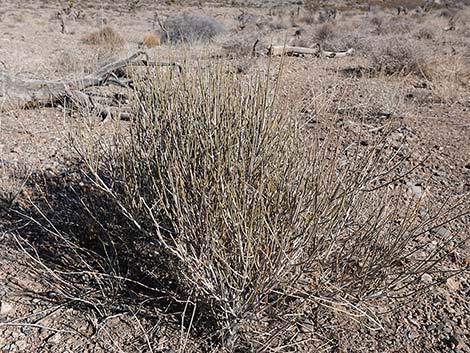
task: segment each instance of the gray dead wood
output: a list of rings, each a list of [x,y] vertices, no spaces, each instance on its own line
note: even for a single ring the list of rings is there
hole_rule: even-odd
[[[297,56],[312,55],[318,57],[333,58],[349,56],[354,53],[354,49],[349,49],[346,51],[340,52],[330,51],[326,51],[321,48],[320,44],[317,43],[313,48],[301,47],[293,46],[273,45],[268,49],[268,54],[272,56],[279,56],[283,55],[292,56]]]
[[[318,46],[314,48],[299,47],[293,46],[273,45],[268,49],[268,54],[271,56],[279,56],[283,55],[292,56],[308,55],[319,56],[320,54],[320,49]]]
[[[90,97],[82,91],[87,88],[96,86],[115,85],[123,87],[132,87],[133,81],[122,76],[123,68],[130,66],[172,66],[177,68],[181,72],[182,68],[181,65],[175,62],[149,62],[147,53],[140,51],[127,58],[102,66],[93,73],[78,79],[72,80],[48,80],[28,79],[9,76],[5,71],[0,72],[0,110],[5,110],[15,108],[31,108],[54,105],[62,102],[66,99],[70,99],[73,103],[80,105],[85,105],[90,104]]]
[[[353,55],[354,51],[355,50],[351,48],[346,51],[334,52],[336,51],[329,51],[321,50],[320,54],[322,57],[331,58],[336,58],[349,56]]]

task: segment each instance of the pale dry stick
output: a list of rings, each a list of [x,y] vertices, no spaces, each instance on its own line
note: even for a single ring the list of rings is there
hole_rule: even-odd
[[[166,27],[161,20],[159,14],[158,16],[158,12],[155,12],[154,15],[154,22],[157,22],[160,27],[161,30],[165,33],[167,40],[170,40],[169,36],[169,32]]]
[[[97,335],[102,331],[100,330],[105,330],[105,325],[107,321],[117,317],[124,316],[125,313],[117,313],[117,314],[106,316],[104,319],[100,320],[99,325],[98,323],[94,324],[97,327],[95,336],[96,335]],[[98,320],[95,319],[96,323]]]
[[[186,311],[190,302],[191,302],[190,299],[192,295],[192,292],[191,294],[188,298],[182,314],[181,325],[180,343],[180,347],[179,352],[184,353],[187,343],[195,314],[196,310],[196,304],[192,302],[193,306],[193,310],[190,322],[187,333],[185,338],[183,338],[184,334],[184,320],[186,315]]]
[[[23,246],[23,245],[18,238],[18,236],[14,234],[13,236],[16,242],[20,248],[33,262],[37,264],[44,269],[48,273],[52,275],[52,276],[66,287],[70,286],[71,284],[67,282],[59,276],[58,277],[57,273],[46,265],[40,260],[36,250],[31,244],[24,239],[21,239],[25,242],[31,247],[36,254],[37,258],[33,257]],[[98,308],[97,304],[84,299],[71,296],[66,294],[67,293],[62,292],[65,298],[74,301],[80,302],[88,305],[94,308],[101,316],[105,316],[103,312]]]
[[[108,339],[106,342],[108,343],[111,342],[111,343],[115,348],[115,349],[121,353],[125,353],[125,351],[119,346],[118,345],[116,341],[115,343],[115,337],[112,336],[107,329],[103,326],[99,327],[99,330],[104,332]],[[93,325],[96,326],[98,325],[93,322]],[[94,335],[95,337],[98,333],[98,330],[95,335]]]
[[[38,221],[30,216],[16,210],[13,210],[13,212],[31,221],[43,229],[47,232],[60,239],[63,241],[73,249],[77,249],[79,247],[74,243],[72,242],[61,234],[61,233],[50,220],[33,201],[29,198],[28,200],[39,214],[50,226],[52,230],[47,228],[42,224]],[[80,255],[80,260],[89,268],[93,268],[83,259]],[[39,259],[39,257],[35,249],[32,247],[36,255]],[[98,254],[90,251],[92,254],[97,256]],[[48,202],[48,206],[52,209],[53,208]],[[21,239],[24,241],[31,246],[25,239]]]
[[[145,340],[149,349],[149,352],[152,353],[154,352],[151,344],[150,339],[147,333],[143,327],[140,321],[134,312],[132,312],[134,318],[137,322],[137,323],[145,338]]]
[[[10,326],[17,327],[30,327],[42,329],[54,332],[62,333],[66,333],[77,334],[77,333],[78,332],[69,330],[57,329],[38,324],[29,323],[9,322],[0,322],[0,327],[6,327]]]
[[[373,317],[357,306],[346,300],[342,298],[342,302],[329,299],[321,297],[297,290],[294,294],[290,294],[289,296],[299,299],[303,299],[309,302],[319,304],[334,311],[340,312],[350,317],[353,321],[360,322],[358,318],[364,317],[368,318],[371,322],[375,324],[375,328],[371,327],[367,327],[374,330],[379,330],[383,329],[383,325],[379,322],[377,318]],[[344,308],[350,307],[352,309],[359,312],[355,314],[351,311],[345,309],[341,309],[336,306],[340,306]],[[277,292],[281,295],[283,293]]]
[[[268,54],[269,56],[298,55],[308,55],[319,56],[321,51],[319,45],[315,48],[297,47],[293,46],[279,45],[271,45],[268,50]]]
[[[346,51],[339,52],[331,51],[326,51],[322,49],[320,44],[316,42],[314,48],[301,47],[297,46],[277,45],[271,45],[268,50],[268,55],[273,56],[281,56],[285,55],[290,56],[295,56],[312,55],[317,57],[332,58],[338,58],[343,57],[350,56],[354,54],[354,50],[355,49],[351,48]]]
[[[43,320],[44,320],[52,315],[63,307],[64,307],[64,304],[60,304],[60,305],[53,306],[55,307],[45,309],[38,312],[35,312],[25,316],[10,321],[10,323],[13,323],[24,320],[27,320],[33,317],[37,317],[37,316],[47,312],[50,311],[49,313],[42,317],[41,317],[33,322],[31,323],[33,324],[37,324]]]
[[[195,303],[193,310],[189,325],[185,340],[182,352],[184,352],[185,349],[188,341],[189,340],[189,336],[191,329],[192,328],[195,315],[196,311],[196,305]]]

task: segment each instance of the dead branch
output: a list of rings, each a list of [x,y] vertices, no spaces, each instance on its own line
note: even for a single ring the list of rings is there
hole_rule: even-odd
[[[322,57],[331,58],[343,57],[350,56],[354,53],[354,49],[351,48],[346,51],[338,52],[331,51],[327,51],[321,50],[321,55]]]
[[[279,56],[283,55],[292,56],[299,56],[312,55],[318,57],[333,58],[349,56],[354,53],[354,49],[351,48],[344,52],[326,51],[321,48],[320,44],[317,43],[313,48],[301,47],[293,46],[273,45],[268,49],[268,54],[272,56]]]
[[[127,58],[105,65],[101,67],[91,74],[81,78],[73,80],[49,80],[27,79],[9,76],[7,72],[0,72],[0,109],[2,110],[16,107],[25,108],[31,108],[54,105],[68,99],[81,105],[88,104],[90,99],[88,95],[82,91],[87,88],[96,86],[117,85],[123,87],[132,87],[133,81],[123,76],[124,68],[128,66],[150,66],[154,67],[169,66],[176,67],[181,73],[182,67],[179,63],[173,62],[149,62],[147,53],[140,51]]]
[[[254,44],[252,48],[252,57],[255,57],[256,55],[256,49],[258,42],[259,44],[259,39],[257,39]]]
[[[276,45],[272,45],[269,49],[268,51],[268,55],[273,56],[279,56],[283,55],[292,56],[300,56],[307,55],[320,56],[320,48],[321,47],[317,46],[314,48],[299,47],[291,46]]]

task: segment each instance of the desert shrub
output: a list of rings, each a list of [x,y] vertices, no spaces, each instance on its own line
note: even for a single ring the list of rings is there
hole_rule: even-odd
[[[278,17],[269,22],[268,23],[268,27],[272,30],[281,30],[286,29],[290,26],[286,23],[286,21],[282,16],[278,16]]]
[[[402,35],[410,33],[415,24],[411,20],[408,16],[405,18],[396,18],[385,20],[387,19],[377,18],[377,20],[373,19],[371,21],[376,28],[372,31],[377,35]]]
[[[304,8],[311,14],[313,14],[319,10],[321,6],[321,2],[317,0],[305,0],[304,3]]]
[[[143,38],[142,45],[146,46],[150,48],[155,47],[160,45],[161,41],[160,35],[153,33],[146,33]]]
[[[360,50],[367,44],[363,37],[365,37],[360,32],[352,29],[347,25],[342,25],[322,24],[317,29],[313,36],[313,41],[322,44],[322,48],[326,50],[343,51],[353,48],[356,50]]]
[[[412,74],[423,76],[427,76],[428,72],[428,68],[420,49],[415,43],[411,43],[408,41],[402,41],[394,38],[389,40],[385,43],[381,42],[374,46],[371,53],[372,68],[378,72],[381,72],[387,75],[399,74],[403,75]]]
[[[27,182],[28,178],[31,174],[32,167],[30,166],[20,164],[16,161],[10,162],[6,160],[0,159],[0,209],[4,208],[5,210],[15,202],[17,198],[21,193]],[[0,226],[3,224],[0,221]],[[2,215],[1,211],[0,215]]]
[[[319,15],[318,19],[320,23],[330,22],[335,20],[337,15],[337,11],[336,8],[321,8],[319,11]]]
[[[470,79],[470,61],[464,57],[457,55],[453,56],[439,56],[432,58],[432,64],[433,68],[432,75],[432,80],[433,84],[431,88],[434,99],[438,101],[449,103],[461,102],[461,104],[467,104],[463,102],[468,101],[468,83]]]
[[[224,31],[224,26],[212,17],[205,15],[198,15],[193,13],[185,12],[184,13],[171,16],[166,19],[164,23],[164,31],[162,35],[162,40],[174,43],[179,42],[192,42],[197,40],[206,41],[211,39]]]
[[[254,44],[256,43],[255,50],[259,50],[262,45],[258,42],[262,35],[260,31],[250,31],[246,30],[241,32],[230,33],[226,36],[219,37],[217,41],[223,49],[230,53],[231,55],[240,56],[253,55]]]
[[[322,42],[332,38],[335,35],[333,27],[331,24],[324,24],[320,26],[319,26],[315,33],[315,39],[318,41]]]
[[[435,31],[428,27],[423,27],[414,33],[414,37],[421,40],[431,40],[435,38]]]
[[[309,24],[310,25],[315,23],[315,17],[312,15],[304,15],[306,16],[302,16],[297,19],[298,22],[301,23]]]
[[[308,319],[312,312],[312,306],[321,305],[343,312],[353,311],[356,318],[363,317],[362,305],[372,298],[401,293],[433,264],[434,257],[415,258],[413,241],[424,229],[418,220],[419,207],[405,206],[402,195],[382,186],[393,180],[396,161],[379,147],[364,152],[358,146],[343,149],[338,136],[314,138],[278,94],[279,81],[272,87],[260,74],[244,78],[228,74],[223,66],[204,71],[188,70],[179,76],[169,72],[160,73],[136,88],[135,119],[129,129],[118,129],[112,143],[85,141],[76,145],[93,181],[135,226],[140,236],[119,237],[119,242],[129,242],[131,250],[139,240],[148,250],[144,252],[168,260],[151,268],[155,257],[140,256],[140,266],[150,266],[148,273],[166,272],[177,283],[179,300],[194,302],[201,314],[211,318],[212,326],[224,344],[233,346],[252,341],[252,349],[277,345],[275,338]]]
[[[374,26],[378,28],[380,28],[383,24],[384,21],[382,17],[375,16],[370,19],[370,23]]]
[[[115,31],[112,27],[107,26],[98,31],[92,32],[87,35],[83,38],[83,42],[87,44],[103,46],[112,49],[117,49],[123,46],[124,42],[125,42],[121,35]]]

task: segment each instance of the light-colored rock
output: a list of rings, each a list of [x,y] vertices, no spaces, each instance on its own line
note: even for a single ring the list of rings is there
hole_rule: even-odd
[[[450,290],[454,291],[458,291],[460,288],[460,281],[457,279],[453,277],[451,277],[446,280],[446,285]]]
[[[427,284],[431,284],[433,281],[433,277],[429,274],[426,273],[421,276],[421,281]]]
[[[57,333],[55,334],[48,339],[48,342],[56,344],[59,344],[60,343],[62,339],[62,335],[59,333]]]
[[[18,347],[14,344],[8,344],[1,348],[2,350],[2,352],[16,352],[18,351]]]
[[[18,347],[19,351],[24,352],[28,348],[28,344],[26,340],[19,340],[15,342],[16,346]]]
[[[5,301],[2,301],[0,305],[0,315],[8,315],[13,313],[14,311],[14,306],[11,304]]]
[[[450,236],[450,232],[447,228],[443,226],[440,226],[435,228],[430,232],[437,236],[441,238],[445,238]]]

